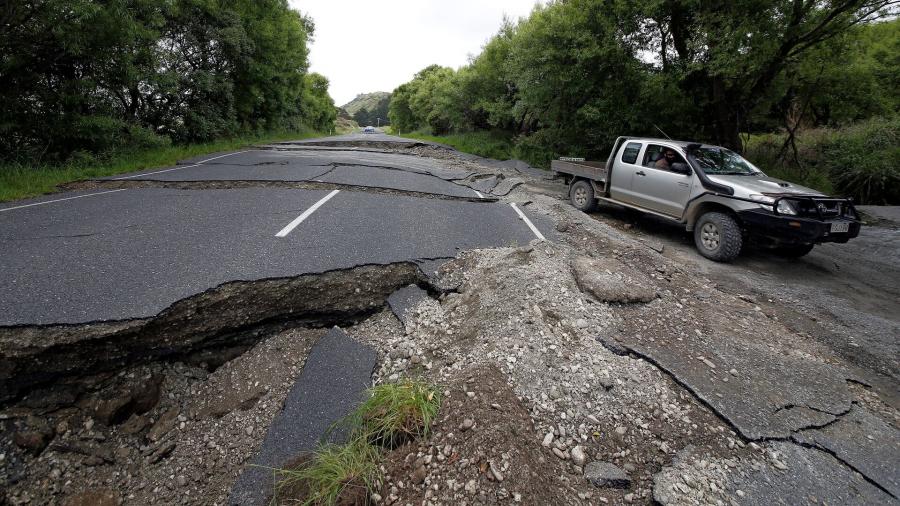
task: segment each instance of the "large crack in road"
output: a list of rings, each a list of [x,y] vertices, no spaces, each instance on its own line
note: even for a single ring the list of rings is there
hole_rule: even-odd
[[[366,266],[287,278],[229,282],[175,303],[155,317],[113,322],[88,322],[77,325],[63,325],[0,327],[0,405],[19,399],[36,389],[50,385],[55,389],[63,385],[86,388],[78,382],[96,374],[114,372],[134,365],[159,360],[183,360],[192,354],[208,355],[211,350],[244,350],[280,325],[320,327],[357,322],[383,307],[388,296],[402,286],[423,282],[424,277],[415,262]]]

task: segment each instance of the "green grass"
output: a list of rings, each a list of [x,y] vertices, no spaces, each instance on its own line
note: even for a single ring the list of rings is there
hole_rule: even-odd
[[[391,383],[379,385],[370,389],[370,397],[350,416],[350,423],[357,437],[390,447],[396,442],[426,435],[437,413],[440,403],[440,395],[437,390],[424,383],[413,381],[406,381],[399,383]]]
[[[437,414],[441,401],[438,389],[418,381],[407,380],[402,382],[378,385],[369,389],[367,399],[342,422],[349,426],[350,442],[343,445],[326,445],[318,449],[307,462],[294,469],[276,469],[275,503],[287,502],[308,505],[335,505],[344,494],[367,498],[381,480],[380,464],[383,449],[426,435]]]
[[[178,160],[215,152],[236,150],[257,143],[315,137],[324,135],[317,132],[305,131],[301,132],[280,132],[263,135],[225,139],[207,143],[186,145],[175,145],[143,150],[129,151],[98,159],[90,156],[76,157],[64,164],[43,164],[37,165],[9,163],[0,165],[0,202],[31,197],[53,192],[58,185],[74,181],[108,176],[158,167],[174,165]]]
[[[381,477],[379,466],[380,458],[380,450],[362,440],[358,439],[344,445],[330,445],[321,447],[314,455],[310,462],[295,469],[279,470],[275,472],[277,482],[274,502],[279,504],[279,499],[284,496],[285,502],[298,503],[305,506],[318,505],[334,505],[344,493],[359,494],[366,498],[376,486]],[[294,496],[298,492],[304,495],[299,502]],[[364,490],[349,490],[357,487]]]
[[[498,132],[480,131],[435,136],[421,131],[415,132],[401,132],[401,136],[421,140],[446,144],[462,152],[473,154],[479,156],[501,160],[516,158],[512,139],[509,135]]]

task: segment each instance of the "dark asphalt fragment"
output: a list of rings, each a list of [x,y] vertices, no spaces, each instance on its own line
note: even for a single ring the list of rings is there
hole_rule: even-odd
[[[770,450],[775,450],[786,469],[779,469],[772,465],[764,465],[760,467],[747,466],[734,473],[733,493],[741,489],[745,494],[740,504],[766,506],[772,505],[823,504],[848,505],[897,504],[896,500],[880,488],[872,484],[827,453],[820,450],[802,447],[791,443],[776,442],[766,446]]]
[[[772,354],[765,344],[738,339],[726,332],[713,336],[692,334],[681,340],[643,339],[641,335],[621,334],[616,336],[616,342],[629,351],[648,360],[664,370],[726,420],[744,437],[751,440],[788,438],[796,431],[829,423],[850,409],[852,399],[841,369],[827,364],[805,360],[797,356]],[[731,368],[737,372],[736,376],[729,375]]]
[[[503,180],[495,187],[491,190],[491,194],[498,196],[503,196],[507,195],[517,186],[524,183],[524,179],[514,177],[512,178],[506,178]]]
[[[388,303],[392,311],[405,327],[409,318],[409,314],[417,304],[429,298],[427,292],[415,285],[409,285],[396,291],[388,297]]]
[[[337,423],[363,401],[377,361],[375,350],[352,339],[335,326],[313,346],[299,377],[289,393],[282,410],[274,419],[256,457],[246,466],[233,487],[228,501],[230,505],[251,506],[267,504],[274,488],[272,469],[282,468],[305,452],[313,451],[322,440],[335,443],[346,441],[346,429]]]
[[[791,439],[803,445],[820,448],[833,455],[882,487],[896,498],[900,498],[900,431],[860,406],[854,406],[849,413],[843,416],[834,423],[822,428],[806,430],[793,435]]]

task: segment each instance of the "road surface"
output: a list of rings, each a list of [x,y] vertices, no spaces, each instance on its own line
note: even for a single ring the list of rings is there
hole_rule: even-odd
[[[251,188],[184,189],[137,187],[71,192],[0,205],[0,258],[4,258],[0,279],[0,326],[67,324],[135,319],[154,316],[177,301],[233,280],[247,281],[348,268],[359,265],[453,257],[465,249],[528,243],[537,237],[514,208],[455,182],[471,175],[465,171],[442,166],[440,161],[416,156],[364,151],[292,148],[282,150],[252,149],[203,157],[173,166],[110,177],[106,182],[303,182],[327,184],[329,189]],[[549,235],[550,225],[533,216],[533,226]],[[398,139],[376,134],[356,138],[381,141]],[[368,190],[393,190],[393,194]]]

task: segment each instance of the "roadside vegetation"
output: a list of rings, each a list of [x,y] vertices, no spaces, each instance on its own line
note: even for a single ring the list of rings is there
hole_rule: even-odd
[[[170,163],[178,157],[244,145],[249,140],[283,138],[310,131],[331,132],[337,111],[328,93],[328,79],[308,71],[308,45],[314,32],[314,21],[288,6],[287,0],[174,0],[170,2],[62,0],[35,2],[13,2],[6,8],[0,28],[0,157],[0,193],[5,200],[50,191],[53,184],[85,176],[102,175]]]
[[[174,165],[178,160],[219,152],[236,150],[259,143],[318,137],[325,134],[305,129],[304,130],[220,139],[208,142],[185,144],[171,144],[155,148],[133,149],[95,155],[84,152],[71,156],[64,161],[53,163],[33,163],[12,162],[0,163],[0,202],[37,196],[55,191],[58,185],[74,181],[108,176],[158,167]]]
[[[435,142],[448,145],[460,151],[484,157],[502,160],[517,158],[515,147],[511,136],[502,132],[492,131],[477,131],[458,133],[451,133],[440,136],[430,134],[427,130],[420,130],[413,132],[402,132],[401,136],[426,141]]]
[[[852,197],[858,202],[876,205],[900,204],[900,171],[896,162],[900,159],[900,116],[891,118],[875,118],[841,128],[818,128],[805,130],[791,142],[788,135],[784,133],[753,136],[748,140],[746,156],[772,176],[794,181],[829,193],[833,192]]]
[[[686,2],[577,0],[540,5],[526,18],[506,21],[470,64],[458,69],[430,65],[393,91],[389,111],[393,128],[415,138],[422,129],[433,140],[486,156],[503,153],[545,168],[554,157],[571,155],[603,160],[617,135],[634,135],[699,140],[766,157],[757,159],[761,168],[787,179],[850,194],[862,202],[899,203],[891,189],[900,167],[880,162],[887,150],[856,149],[864,136],[890,139],[900,107],[900,23],[895,2],[859,0],[837,4],[779,0],[767,0],[761,3],[723,2],[715,5]],[[830,150],[827,163],[803,163],[800,146]],[[488,146],[491,139],[508,139],[509,146]],[[837,152],[841,148],[854,148],[853,156]],[[758,144],[767,138],[777,149]],[[819,145],[818,138],[828,137],[828,145]]]
[[[379,489],[382,479],[380,468],[383,450],[395,448],[427,434],[436,416],[441,403],[439,391],[434,387],[418,381],[407,381],[377,385],[369,389],[367,399],[340,424],[349,431],[349,441],[341,445],[325,445],[293,468],[275,470],[276,483],[273,504],[301,504],[305,506],[329,506],[337,504],[366,504],[371,493]]]

